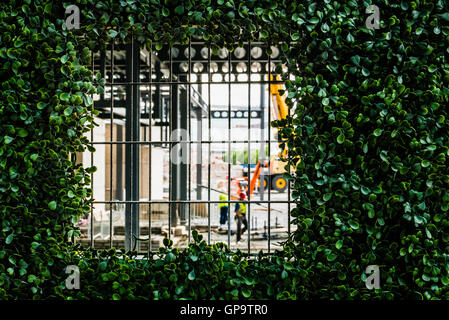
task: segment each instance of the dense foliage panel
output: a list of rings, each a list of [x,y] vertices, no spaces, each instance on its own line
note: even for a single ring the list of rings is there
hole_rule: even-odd
[[[449,223],[448,120],[449,84],[449,4],[446,0],[430,1],[275,1],[192,0],[188,1],[131,0],[109,1],[80,0],[69,3],[54,1],[9,0],[0,4],[0,222],[0,298],[103,298],[122,299],[145,298],[374,298],[449,298]],[[270,258],[248,259],[220,245],[208,246],[198,238],[182,253],[168,245],[147,261],[110,251],[80,251],[66,240],[79,234],[72,224],[90,208],[90,174],[96,169],[75,166],[73,154],[89,147],[83,134],[93,126],[92,94],[103,90],[104,80],[89,71],[91,50],[100,48],[112,39],[125,42],[133,37],[143,45],[187,43],[193,34],[200,35],[214,49],[225,47],[232,50],[244,41],[258,40],[281,47],[284,60],[295,80],[283,73],[292,116],[278,123],[289,151],[289,161],[297,168],[290,176],[298,206],[292,213],[298,227],[283,251]],[[379,265],[381,273],[381,289],[368,291],[363,284],[367,265]],[[81,272],[81,290],[65,290],[66,265],[77,265]],[[81,10],[80,29],[67,30],[65,8],[75,3]],[[380,29],[367,29],[365,8],[372,4],[380,6]]]
[[[81,277],[80,290],[67,291],[64,281],[54,288],[54,292],[49,292],[49,297],[56,297],[60,296],[68,299],[158,299],[223,299],[230,300],[253,299],[295,299],[301,296],[301,290],[305,289],[297,284],[296,280],[299,270],[294,260],[286,261],[284,252],[278,252],[272,256],[267,257],[260,254],[253,259],[246,258],[240,251],[232,252],[223,243],[208,245],[194,230],[193,234],[194,242],[182,251],[172,247],[172,242],[166,239],[164,248],[160,249],[158,253],[150,253],[146,259],[136,259],[135,253],[131,252],[126,255],[120,255],[113,249],[100,252],[92,250],[86,250],[81,253],[66,257],[67,264],[79,265]]]
[[[312,1],[298,5],[291,18],[298,26],[292,37],[297,43],[286,48],[289,67],[296,77],[294,81],[286,80],[290,103],[296,105],[292,123],[283,129],[292,158],[301,157],[294,179],[294,197],[300,200],[299,205],[292,213],[299,228],[292,240],[302,267],[310,275],[307,286],[314,289],[313,296],[335,298],[367,297],[372,293],[360,286],[367,265],[380,266],[381,284],[380,296],[387,298],[449,298],[449,224],[447,212],[449,208],[449,171],[448,167],[449,145],[449,2],[440,1],[326,1],[321,5]],[[364,10],[371,3],[380,7],[380,29],[368,29],[364,23],[369,16]]]
[[[2,5],[0,16],[0,65],[1,91],[0,114],[0,219],[2,226],[0,237],[0,296],[23,297],[41,293],[43,283],[52,278],[51,269],[63,256],[61,250],[67,246],[67,238],[76,234],[72,226],[78,216],[89,210],[90,189],[85,188],[90,182],[89,170],[74,166],[69,155],[84,150],[87,139],[81,135],[90,129],[92,120],[91,94],[96,90],[90,76],[91,72],[84,66],[88,61],[89,55],[78,55],[73,43],[69,41],[54,23],[52,2],[42,5],[37,2],[12,3]]]

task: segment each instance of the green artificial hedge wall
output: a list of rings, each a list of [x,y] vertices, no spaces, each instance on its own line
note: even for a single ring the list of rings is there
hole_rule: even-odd
[[[449,207],[448,136],[449,64],[449,8],[447,0],[431,1],[286,1],[134,0],[106,1],[80,0],[69,3],[54,1],[9,0],[0,3],[0,222],[0,297],[4,299],[30,298],[99,299],[182,299],[298,299],[449,298],[449,225],[447,211]],[[240,252],[233,253],[221,244],[209,246],[195,234],[195,241],[182,253],[169,244],[146,260],[137,260],[132,252],[125,255],[110,251],[82,250],[66,241],[80,233],[73,225],[80,216],[90,210],[90,175],[95,169],[75,166],[72,155],[89,147],[87,139],[82,137],[93,125],[92,93],[101,91],[105,80],[89,72],[90,52],[103,46],[113,38],[126,42],[132,37],[143,44],[156,44],[156,50],[164,44],[187,43],[193,34],[200,35],[214,49],[225,47],[232,50],[240,43],[259,39],[269,45],[279,45],[294,82],[282,74],[288,94],[287,103],[293,108],[291,118],[272,124],[280,127],[289,153],[289,162],[297,167],[290,178],[294,184],[293,196],[298,205],[291,213],[298,228],[281,251],[270,257],[245,258]],[[65,290],[65,266],[77,264],[81,272],[81,290]],[[364,286],[365,267],[378,264],[381,272],[381,290],[369,290]],[[80,30],[65,29],[65,8],[73,3],[81,9]],[[380,8],[380,29],[367,29],[365,8],[372,4]]]
[[[337,298],[365,297],[363,291],[358,290],[361,277],[369,264],[380,266],[382,297],[416,299],[449,298],[449,223],[448,219],[449,199],[449,111],[449,2],[440,1],[326,1],[322,4],[311,2],[300,5],[291,17],[298,25],[297,43],[286,48],[289,67],[296,76],[295,81],[286,81],[289,98],[297,104],[292,126],[284,129],[291,155],[303,158],[295,173],[293,196],[300,199],[298,207],[292,213],[298,226],[292,242],[302,269],[308,274],[306,287],[315,289],[314,296]],[[380,29],[367,29],[365,9],[370,3],[380,7]]]

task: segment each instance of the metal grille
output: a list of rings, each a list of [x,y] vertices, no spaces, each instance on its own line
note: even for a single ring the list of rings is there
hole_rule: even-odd
[[[209,242],[225,242],[232,248],[244,249],[251,253],[261,250],[272,251],[291,231],[290,212],[294,204],[291,200],[289,182],[284,192],[272,191],[272,179],[283,174],[271,174],[273,148],[278,148],[279,141],[273,138],[273,130],[269,125],[273,117],[272,84],[282,83],[275,77],[275,66],[280,64],[279,50],[273,46],[269,56],[263,43],[247,43],[231,52],[224,49],[214,52],[202,42],[193,39],[189,45],[161,46],[154,44],[152,48],[142,48],[136,41],[126,45],[110,43],[104,51],[92,53],[92,70],[105,78],[104,92],[94,97],[94,108],[100,112],[95,121],[100,125],[90,132],[91,144],[97,152],[80,154],[78,158],[85,166],[96,165],[97,171],[92,175],[93,205],[90,215],[80,222],[84,235],[78,240],[85,245],[97,248],[115,247],[142,251],[157,250],[165,236],[174,240],[177,247],[185,247],[191,240],[192,230],[197,229]],[[235,234],[234,207],[240,201],[234,197],[241,191],[246,192],[248,230],[242,235],[243,243],[234,243]],[[220,213],[217,206],[224,201],[217,199],[220,194],[227,194],[228,220],[219,229],[217,219]],[[258,181],[261,185],[251,194],[252,168],[258,169],[257,162],[269,164],[268,168],[259,166],[261,174]]]

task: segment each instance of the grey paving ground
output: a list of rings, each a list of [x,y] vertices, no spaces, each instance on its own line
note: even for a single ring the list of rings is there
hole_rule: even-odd
[[[249,245],[251,253],[256,253],[261,250],[267,253],[269,245],[271,251],[275,249],[280,248],[279,243],[285,240],[288,236],[289,216],[289,207],[288,203],[271,203],[269,212],[268,210],[268,203],[259,204],[251,203],[248,207],[247,217],[249,225],[250,233]],[[210,205],[211,209],[210,216],[210,228],[211,232],[209,238],[208,231],[209,222],[206,211],[206,217],[191,217],[191,231],[196,229],[202,234],[205,240],[212,243],[219,242],[223,242],[229,245],[233,249],[237,248],[248,251],[248,230],[243,236],[241,242],[236,243],[236,237],[235,232],[237,227],[234,218],[234,210],[231,210],[231,217],[230,221],[231,233],[229,237],[227,230],[228,225],[224,226],[224,231],[217,231],[220,226],[218,204],[214,203]],[[162,228],[168,230],[168,224],[167,217],[159,220],[155,219],[152,223],[152,247],[156,248],[161,244],[165,233],[161,233]],[[117,247],[122,247],[124,240],[124,218],[114,220],[114,228],[113,245]],[[182,248],[186,246],[188,242],[188,225],[186,225],[182,236],[173,236],[175,246]],[[95,246],[108,248],[110,244],[108,234],[104,236],[95,237]],[[270,196],[270,200],[275,201],[288,201],[287,193],[280,193],[273,191]],[[148,234],[148,220],[141,220],[141,233],[146,237]],[[109,231],[109,221],[104,221],[104,226],[100,229]],[[213,192],[211,195],[211,200],[218,200],[219,193]],[[268,239],[268,221],[270,221],[271,231],[270,245]],[[253,201],[260,200],[260,195],[255,193],[252,198]],[[82,241],[87,245],[89,244],[89,235],[86,234],[87,238]],[[294,231],[297,227],[290,224],[290,231]],[[207,199],[207,191],[203,192],[203,200]],[[294,203],[290,203],[290,211],[294,207]],[[263,199],[268,200],[268,194],[265,194]],[[86,226],[84,230],[87,231],[90,226]],[[234,204],[231,204],[231,209],[234,209]],[[117,213],[123,216],[124,212]]]

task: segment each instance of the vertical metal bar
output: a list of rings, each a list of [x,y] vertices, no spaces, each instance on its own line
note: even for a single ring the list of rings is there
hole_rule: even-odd
[[[271,237],[271,177],[271,148],[271,101],[272,97],[271,92],[271,55],[268,55],[268,89],[269,93],[268,102],[268,122],[267,127],[268,133],[267,138],[268,136],[268,162],[269,166],[268,171],[269,172],[267,181],[268,189],[268,253],[270,253]]]
[[[106,77],[106,49],[107,51],[106,47],[105,49],[100,51],[100,56],[99,65],[101,77],[104,78]],[[100,99],[103,100],[104,100],[104,92],[100,94]]]
[[[93,203],[91,206],[90,228],[91,230],[91,242],[90,246],[94,249],[94,240],[93,242],[94,234],[94,228],[93,223],[94,225],[93,212]],[[95,77],[95,58],[93,50],[92,52],[92,72]],[[94,189],[93,188],[94,178],[94,174],[92,171],[91,176],[91,184],[92,200],[93,198],[93,193]],[[91,129],[91,146],[93,149],[93,126]],[[93,165],[94,156],[93,158],[93,152],[91,152],[91,168]],[[94,103],[93,101],[92,107],[94,110]]]
[[[247,230],[248,234],[248,253],[250,253],[251,249],[250,245],[251,223],[251,178],[250,162],[251,154],[251,96],[251,40],[248,43],[248,100],[248,140],[247,165],[248,191],[248,226]]]
[[[143,131],[143,141],[147,141],[147,127],[144,127],[143,123],[142,125],[144,130]],[[144,114],[146,114],[148,106],[148,101],[146,100],[142,103],[144,103],[144,111],[143,109]],[[147,63],[147,61],[144,62]],[[139,87],[140,89],[140,84]]]
[[[132,173],[133,177],[132,181],[133,193],[133,201],[140,201],[140,144],[136,143],[140,140],[140,116],[141,112],[140,103],[140,86],[137,84],[132,86],[133,104],[133,157],[133,169]],[[133,65],[133,76],[132,80],[135,84],[140,81],[140,48],[139,43],[136,42],[133,36],[132,43]],[[133,205],[132,220],[132,234],[140,238],[140,204],[135,202]],[[131,239],[132,246],[137,248],[135,249],[140,251],[140,244],[136,239]],[[134,241],[136,241],[137,245],[134,245]]]
[[[133,107],[132,109],[133,101],[133,92],[131,83],[133,78],[132,70],[133,68],[133,59],[132,44],[128,44],[126,48],[126,58],[129,62],[126,65],[126,112],[125,141],[128,142],[125,146],[125,179],[126,201],[132,200],[132,184],[133,174],[132,176],[133,169],[132,144],[133,120]],[[126,203],[125,208],[125,251],[131,250],[132,246],[132,213],[133,205],[130,203]]]
[[[114,81],[113,76],[114,72],[113,67],[114,69],[114,42],[112,39],[111,48],[111,64],[110,68],[111,72],[111,99],[110,130],[110,140],[112,143],[113,139],[114,114],[114,100],[113,93]],[[110,147],[110,199],[112,202],[113,194],[113,145],[111,142]],[[111,249],[113,244],[112,235],[113,230],[112,213],[112,203],[108,206],[110,206],[110,215],[109,219],[110,223],[109,233],[110,241],[110,247]]]
[[[130,119],[131,125],[131,132],[130,136],[131,140],[130,149],[131,160],[130,162],[131,166],[131,170],[129,172],[130,176],[129,180],[130,182],[129,186],[130,190],[130,200],[134,200],[134,190],[135,180],[136,176],[134,175],[135,169],[135,160],[136,154],[134,153],[135,149],[135,143],[134,145],[135,138],[134,136],[136,123],[134,122],[136,109],[134,107],[135,102],[134,87],[132,83],[134,80],[134,66],[136,62],[134,60],[135,57],[134,52],[134,38],[132,38],[131,43],[130,51],[131,61],[130,65],[131,69],[130,82],[129,87],[130,97],[130,105],[131,115]],[[130,213],[130,237],[129,241],[130,245],[130,250],[134,247],[133,244],[134,224],[134,213],[135,205],[136,204],[132,203]]]
[[[162,99],[160,87],[161,88],[160,82],[161,80],[160,61],[156,58],[154,62],[155,68],[155,76],[156,80],[155,91],[155,118],[159,118],[161,123],[160,128],[160,141],[164,141],[164,132],[162,123],[163,123],[165,119],[164,104],[164,100]],[[150,55],[151,60],[152,58],[152,46],[151,44],[150,51],[151,49]],[[154,83],[151,75],[150,83]],[[166,146],[162,145],[160,145],[164,147]]]
[[[265,121],[265,105],[266,93],[265,86],[266,84],[265,79],[265,75],[261,69],[261,76],[260,74],[261,79],[260,90],[260,138],[261,144],[259,150],[259,157],[258,161],[260,161],[259,189],[259,193],[260,200],[264,201],[265,187],[265,179],[268,181],[268,177],[265,177],[264,169],[265,167]],[[268,182],[267,186],[268,188]]]
[[[189,54],[188,61],[189,68],[188,69],[188,83],[187,87],[188,101],[188,138],[190,142],[188,150],[189,150],[188,157],[188,186],[189,184],[188,191],[188,200],[189,198],[188,207],[188,243],[190,243],[191,239],[191,181],[191,145],[192,147],[191,140],[191,84],[192,80],[191,75],[192,64],[191,59],[191,36],[189,39],[189,45],[188,50]],[[184,204],[183,206],[183,211],[185,211]],[[196,205],[196,209],[198,209],[198,205]]]
[[[228,49],[228,104],[228,203],[229,213],[231,212],[231,203],[229,202],[231,198],[231,187],[230,189],[231,183],[231,53]],[[228,224],[228,245],[230,248],[231,225],[231,214],[229,214]]]
[[[172,115],[173,113],[172,93],[172,48],[173,47],[169,46],[169,83],[170,81],[169,88],[169,111],[167,117],[169,117],[169,134],[166,135],[167,140],[171,142],[172,138],[171,134],[172,132],[172,125],[173,127],[172,120],[173,122]],[[169,173],[169,195],[168,199],[171,200],[172,198],[172,194],[173,190],[172,185],[172,160],[171,156],[172,148],[172,143],[168,143],[169,151],[169,163],[168,167]],[[168,205],[168,239],[171,239],[171,222],[172,206],[170,202]]]
[[[127,182],[126,186],[127,200],[131,200],[135,202],[128,204],[127,217],[127,227],[125,228],[127,239],[125,248],[130,251],[133,247],[134,242],[133,235],[139,237],[140,228],[139,227],[139,204],[135,201],[139,201],[139,163],[139,159],[140,121],[140,93],[139,86],[136,84],[139,80],[140,58],[140,50],[139,45],[131,38],[131,44],[127,46],[127,56],[130,61],[127,65],[127,81],[130,81],[127,85],[127,113],[126,117],[127,125],[127,140],[128,140],[126,156],[127,162],[126,178]],[[138,244],[136,249],[139,250]]]
[[[288,200],[288,237],[290,237],[291,233],[291,212],[290,214],[291,208],[291,185],[290,181],[291,180],[287,181],[287,190],[288,196],[287,194]],[[287,123],[289,127],[290,125],[290,119],[291,113],[290,108],[291,107],[287,106],[288,114],[288,121]],[[290,177],[291,171],[291,167],[289,162],[287,162],[288,174]],[[287,159],[289,159],[288,146],[287,144],[284,148],[287,148]],[[288,71],[290,75],[290,70],[288,70]]]
[[[184,138],[184,133],[187,128],[187,117],[188,113],[187,108],[188,103],[186,86],[179,83],[186,83],[185,79],[188,75],[180,75],[175,73],[177,77],[174,83],[172,122],[174,126],[173,135],[176,133],[175,145],[177,149],[175,153],[176,157],[180,156],[179,150],[183,155],[172,164],[172,171],[173,169],[172,180],[173,185],[172,188],[173,192],[172,196],[173,204],[171,222],[172,228],[177,226],[180,222],[183,226],[187,224],[186,212],[183,208],[187,208],[186,202],[181,202],[178,200],[187,200],[187,189],[188,185],[187,178],[187,166],[183,158],[184,156],[183,151],[187,143]]]
[[[196,196],[197,200],[202,200],[202,190],[201,186],[203,173],[202,172],[202,155],[203,145],[202,143],[203,139],[203,135],[202,124],[203,126],[202,117],[202,108],[197,108],[195,113],[196,113],[197,124],[196,137],[198,142],[197,147],[196,178],[197,186],[196,192]],[[202,98],[203,97],[202,84],[202,73],[199,73],[200,82],[198,86],[198,92],[200,97],[201,97],[201,101],[205,101]]]
[[[208,142],[209,140],[208,147],[208,191],[207,189],[208,195],[208,244],[210,244],[211,240],[210,232],[211,228],[211,203],[210,205],[211,197],[211,142],[211,86],[211,50],[209,45],[208,50]],[[229,208],[228,209],[228,215],[230,215]]]
[[[123,148],[124,148],[123,144],[117,144],[116,151],[116,181],[117,185],[116,186],[116,196],[117,200],[123,200]],[[116,137],[117,142],[123,142],[123,126],[117,124]]]
[[[171,119],[169,115],[171,111],[170,97],[169,99],[168,99],[163,99],[164,103],[163,101],[164,107],[166,103],[167,104],[167,108],[164,113],[164,122],[168,124]],[[169,141],[170,138],[169,137],[168,131],[170,130],[170,126],[165,125],[163,130],[164,136],[165,141]],[[170,96],[172,92],[171,90],[171,86],[170,84],[169,89]],[[163,146],[167,147],[167,143]]]
[[[151,86],[152,80],[152,44],[149,49],[149,68],[150,66],[149,75],[149,111],[148,109],[149,117],[149,141],[152,141],[152,84]],[[151,184],[152,176],[152,149],[153,145],[149,143],[149,179],[148,183],[149,191],[149,196],[148,198],[150,202],[152,199],[152,187],[151,189],[152,183]],[[152,224],[152,207],[151,202],[148,205],[148,218],[149,222],[148,229],[148,240],[149,238],[148,247],[148,251],[152,250],[151,234]],[[163,186],[160,187],[163,188]]]
[[[202,200],[202,189],[201,185],[202,181],[202,152],[203,148],[202,147],[203,135],[202,124],[203,126],[202,117],[202,108],[196,108],[195,112],[196,116],[197,123],[196,128],[196,136],[198,143],[196,143],[197,149],[196,160],[196,200]],[[198,86],[198,92],[201,99],[201,104],[203,100],[202,99],[202,82]],[[208,226],[208,239],[210,239],[210,230]],[[200,79],[200,83],[202,80],[202,73],[199,73]],[[211,243],[208,241],[209,245]]]

